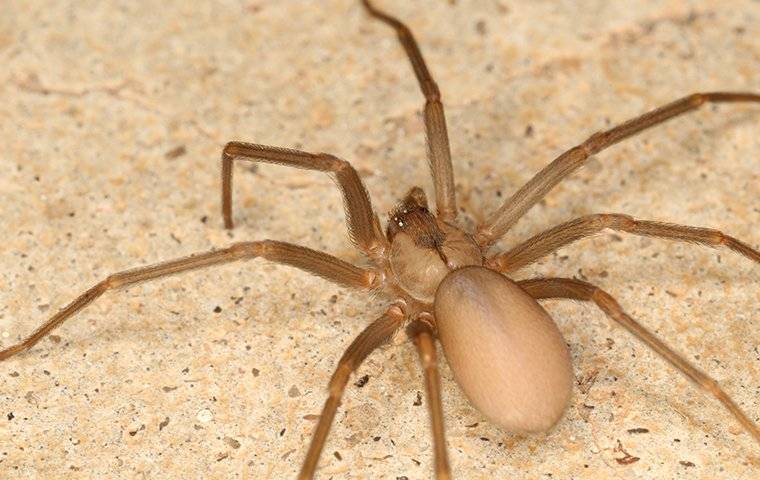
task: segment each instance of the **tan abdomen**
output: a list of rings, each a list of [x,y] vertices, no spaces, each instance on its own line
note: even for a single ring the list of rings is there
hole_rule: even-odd
[[[549,315],[538,303],[516,284],[500,274],[484,267],[466,267],[453,271],[444,278],[435,295],[434,311],[441,343],[456,380],[475,407],[496,424],[509,431],[522,432],[548,431],[563,415],[572,391],[573,375],[570,357],[564,339]]]

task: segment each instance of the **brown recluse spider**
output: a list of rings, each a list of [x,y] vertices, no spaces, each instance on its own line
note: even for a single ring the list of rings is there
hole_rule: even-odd
[[[385,313],[368,325],[345,351],[329,383],[327,398],[299,477],[312,478],[349,377],[371,352],[390,341],[398,332],[406,333],[416,346],[423,368],[433,433],[436,477],[450,478],[445,442],[435,342],[438,338],[456,380],[474,406],[496,425],[512,432],[546,432],[559,421],[567,407],[573,382],[569,353],[563,337],[538,300],[560,298],[590,302],[719,401],[751,436],[760,443],[760,429],[715,382],[629,316],[610,294],[585,281],[568,278],[536,278],[514,282],[507,276],[568,244],[606,229],[730,249],[760,264],[760,251],[718,230],[635,219],[624,214],[601,214],[584,216],[553,227],[501,253],[490,253],[490,248],[560,181],[582,166],[589,157],[633,135],[708,103],[760,102],[760,94],[745,92],[708,92],[691,94],[605,131],[599,132],[557,157],[470,232],[457,223],[457,209],[447,129],[441,95],[407,26],[364,0],[366,12],[394,29],[408,56],[425,100],[423,114],[429,149],[428,154],[434,186],[434,213],[421,189],[414,186],[391,213],[384,230],[358,174],[349,163],[334,156],[230,141],[222,151],[222,206],[225,228],[232,228],[232,170],[235,160],[258,161],[333,174],[343,196],[349,234],[354,246],[366,256],[369,266],[356,266],[322,252],[273,240],[239,242],[220,249],[112,274],[83,293],[23,340],[0,351],[0,362],[27,349],[109,290],[182,272],[244,259],[262,258],[302,269],[344,286],[384,294],[391,300]]]

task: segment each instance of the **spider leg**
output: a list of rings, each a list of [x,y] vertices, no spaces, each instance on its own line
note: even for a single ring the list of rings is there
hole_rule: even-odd
[[[594,285],[580,280],[561,278],[537,278],[518,282],[534,299],[561,298],[594,302],[602,311],[657,353],[683,374],[720,401],[751,435],[760,443],[760,429],[721,388],[716,381],[692,365],[648,330],[626,314],[616,300],[607,293]]]
[[[226,228],[232,228],[232,164],[234,160],[244,160],[271,163],[303,169],[320,171],[334,174],[343,196],[349,235],[354,244],[369,257],[376,260],[381,258],[387,244],[378,219],[373,210],[369,196],[358,174],[350,163],[328,154],[322,153],[316,154],[300,151],[241,142],[228,142],[222,151],[222,211]]]
[[[448,463],[445,439],[443,412],[441,401],[440,380],[438,371],[436,349],[433,340],[433,332],[429,324],[423,320],[419,319],[409,325],[408,330],[416,345],[425,376],[425,384],[430,414],[434,444],[434,455],[436,478],[440,480],[448,480],[451,476],[450,468]]]
[[[626,215],[618,214],[596,214],[577,218],[554,227],[535,236],[506,252],[495,256],[487,260],[487,265],[503,273],[515,271],[564,246],[608,228],[614,230],[623,231],[637,235],[689,242],[712,247],[724,246],[760,264],[760,252],[747,244],[718,230],[651,221],[638,220]]]
[[[410,61],[422,92],[426,100],[423,113],[428,145],[428,156],[435,189],[437,212],[439,217],[446,221],[453,221],[457,214],[452,164],[446,123],[440,90],[430,74],[418,45],[410,29],[398,19],[374,7],[369,0],[362,0],[363,5],[370,15],[394,28],[401,43]]]
[[[476,239],[480,246],[490,246],[502,236],[534,205],[539,201],[556,185],[563,179],[582,166],[589,157],[623,140],[677,116],[696,109],[706,103],[741,102],[760,102],[760,94],[739,92],[710,92],[692,94],[630,120],[611,129],[593,134],[581,144],[563,153],[539,172],[506,201],[501,207],[490,215],[484,223],[478,227]]]
[[[69,318],[84,308],[107,291],[145,281],[159,278],[182,272],[240,260],[259,257],[298,268],[320,276],[330,281],[352,288],[369,289],[377,287],[382,279],[377,272],[360,268],[325,253],[282,242],[266,240],[264,241],[240,242],[223,249],[198,254],[112,274],[86,291],[44,323],[31,334],[20,342],[0,351],[0,361],[30,348]]]
[[[329,396],[325,403],[298,478],[304,480],[313,478],[319,458],[350,375],[354,372],[368,355],[376,349],[389,341],[404,321],[405,315],[399,306],[394,305],[389,308],[384,315],[374,321],[360,333],[348,347],[339,361],[336,369],[328,384]]]

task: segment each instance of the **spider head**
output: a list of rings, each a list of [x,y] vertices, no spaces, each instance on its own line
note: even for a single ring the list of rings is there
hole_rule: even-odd
[[[416,246],[434,249],[441,245],[445,237],[440,229],[434,216],[429,210],[426,196],[420,187],[413,187],[399,204],[390,212],[386,235],[389,241],[393,242],[394,237],[402,232],[410,236]]]
[[[468,265],[482,265],[482,252],[468,235],[455,226],[438,220],[429,210],[425,194],[418,186],[411,189],[395,209],[390,212],[387,230],[387,237],[391,244],[389,255],[391,269],[399,286],[414,298],[428,303],[432,302],[438,284],[450,271]]]

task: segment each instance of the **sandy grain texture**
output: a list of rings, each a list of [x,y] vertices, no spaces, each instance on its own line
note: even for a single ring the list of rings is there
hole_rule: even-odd
[[[346,237],[338,192],[325,175],[268,166],[236,168],[237,230],[224,232],[219,211],[219,153],[224,141],[235,139],[332,153],[352,161],[363,177],[379,211],[387,211],[414,183],[431,188],[425,164],[420,95],[406,60],[390,29],[369,19],[354,1],[286,2],[252,1],[214,2],[4,2],[0,23],[0,308],[0,342],[11,344],[85,289],[111,272],[249,239],[285,239],[359,262]],[[0,364],[0,478],[282,479],[295,476],[315,424],[331,371],[349,340],[382,310],[383,301],[336,287],[292,269],[254,261],[191,273],[107,294],[30,352]],[[378,2],[411,25],[445,97],[460,203],[481,218],[558,153],[596,131],[695,90],[760,90],[760,2],[737,0],[726,10],[721,2],[561,2],[389,1]],[[751,479],[760,476],[760,449],[715,401],[703,395],[590,306],[547,301],[571,347],[578,384],[565,420],[545,438],[526,438],[500,433],[466,403],[445,366],[442,373],[451,462],[457,478],[594,479]],[[735,105],[708,107],[601,154],[557,188],[507,235],[501,247],[580,214],[606,212],[718,228],[760,246],[760,107]],[[630,313],[722,383],[755,421],[760,421],[760,267],[725,251],[606,233],[567,248],[520,273],[584,277],[610,291]],[[348,392],[322,459],[319,478],[430,478],[431,445],[420,372],[409,344],[377,352],[358,373],[370,381]]]

